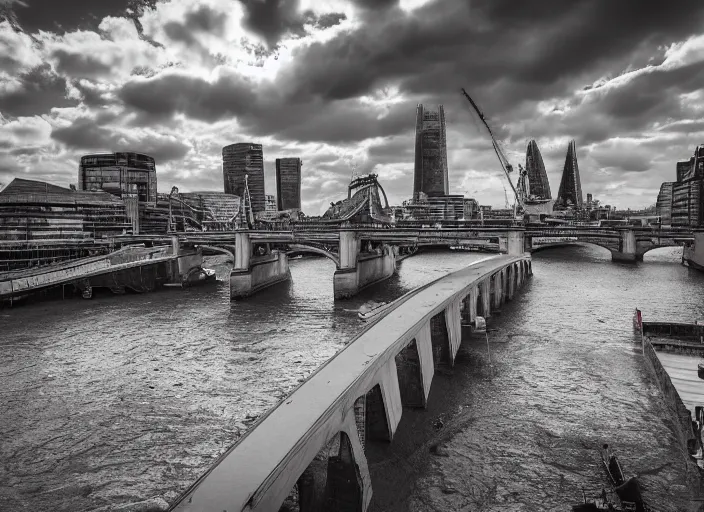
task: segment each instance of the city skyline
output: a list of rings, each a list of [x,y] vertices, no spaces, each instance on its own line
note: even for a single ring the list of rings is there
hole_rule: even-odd
[[[559,183],[566,142],[575,138],[583,176],[582,187],[606,202],[626,208],[652,205],[662,182],[673,180],[673,165],[704,140],[700,113],[704,105],[697,78],[704,64],[704,35],[701,28],[702,5],[688,1],[665,15],[649,7],[617,8],[613,3],[596,1],[577,6],[545,3],[526,9],[488,3],[410,0],[377,2],[349,1],[266,3],[261,13],[250,2],[159,0],[144,2],[116,0],[55,10],[45,1],[0,3],[0,44],[9,58],[0,65],[0,182],[7,184],[14,176],[66,185],[74,183],[80,155],[106,151],[133,151],[155,156],[161,193],[176,185],[181,190],[221,190],[221,148],[234,141],[251,140],[265,145],[265,190],[275,191],[275,157],[297,154],[307,162],[302,185],[302,209],[313,214],[321,214],[330,200],[344,197],[352,167],[378,173],[393,205],[411,196],[413,183],[414,113],[415,104],[445,105],[450,194],[463,194],[498,207],[504,203],[501,173],[487,134],[478,125],[458,92],[464,86],[476,98],[515,165],[524,161],[526,142],[535,138],[541,149],[550,182]],[[514,51],[518,44],[527,48],[525,55]]]

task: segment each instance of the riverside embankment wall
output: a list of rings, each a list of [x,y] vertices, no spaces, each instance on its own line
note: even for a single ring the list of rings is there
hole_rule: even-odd
[[[643,339],[643,353],[650,369],[654,374],[661,390],[668,405],[674,413],[674,420],[676,434],[685,449],[693,443],[696,443],[696,438],[692,426],[692,416],[689,410],[685,405],[682,400],[670,377],[658,358],[656,351],[652,344],[648,339]]]

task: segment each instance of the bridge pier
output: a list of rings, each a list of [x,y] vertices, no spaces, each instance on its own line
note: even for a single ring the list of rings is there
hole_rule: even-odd
[[[354,231],[340,231],[339,248],[339,266],[336,270],[333,278],[334,284],[334,299],[348,298],[356,294],[362,289],[386,279],[396,271],[396,257],[395,252],[391,246],[383,244],[380,254],[361,254],[361,241]]]
[[[397,370],[401,401],[402,405],[407,407],[422,408],[426,407],[435,368],[433,357],[433,349],[431,339],[430,323],[426,323],[419,331],[411,342],[397,353],[395,357],[395,363]]]
[[[618,244],[618,251],[611,251],[612,255],[612,261],[617,262],[634,262],[638,261],[637,256],[637,247],[635,233],[633,230],[620,230],[620,236]],[[642,261],[642,255],[640,255],[640,261]]]
[[[235,259],[233,268],[230,275],[230,296],[231,300],[247,297],[261,290],[273,285],[290,279],[290,272],[286,254],[278,251],[271,251],[267,254],[257,256],[253,255],[253,245],[248,232],[237,232],[235,236]]]
[[[695,231],[693,235],[694,239],[690,244],[686,245],[683,249],[682,264],[689,266],[698,270],[704,270],[704,230],[700,231]]]

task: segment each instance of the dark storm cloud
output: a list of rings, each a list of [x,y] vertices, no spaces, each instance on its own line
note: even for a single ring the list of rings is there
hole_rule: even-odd
[[[49,64],[45,63],[19,76],[20,85],[18,89],[12,89],[8,92],[0,92],[0,112],[6,115],[15,116],[29,116],[47,113],[54,107],[64,107],[76,105],[76,100],[66,99],[66,80],[53,72]]]
[[[108,74],[111,70],[111,66],[102,62],[95,54],[77,53],[72,52],[62,49],[58,49],[53,51],[51,55],[56,61],[56,70],[61,74],[75,78],[92,78]]]
[[[210,33],[219,34],[223,32],[226,19],[220,12],[216,11],[205,5],[201,5],[199,8],[188,13],[185,18],[185,24],[192,29]]]
[[[243,127],[255,135],[273,134],[285,139],[307,142],[323,142],[343,144],[375,137],[384,137],[415,129],[415,103],[410,102],[395,104],[383,118],[378,118],[380,112],[372,107],[361,105],[356,99],[329,103],[316,102],[297,104],[278,103],[261,105],[257,109],[243,114],[238,120]]]
[[[202,5],[195,10],[187,13],[183,23],[175,22],[174,21],[166,23],[163,27],[166,34],[172,40],[186,43],[188,45],[199,45],[193,33],[208,33],[216,35],[221,35],[224,31],[227,17],[222,13],[212,9],[208,6]]]
[[[246,28],[264,38],[270,50],[276,47],[282,36],[286,34],[303,35],[305,23],[314,23],[316,20],[314,14],[308,11],[304,13],[299,13],[299,0],[238,0],[244,7],[245,13],[243,22]]]
[[[325,29],[340,24],[342,21],[347,19],[346,13],[338,13],[334,12],[332,13],[326,13],[319,16],[315,24],[317,28]]]
[[[142,152],[150,155],[160,162],[181,159],[188,153],[190,146],[172,137],[164,136],[153,136],[123,135],[98,124],[107,121],[106,119],[96,121],[89,118],[78,118],[69,127],[55,128],[50,135],[55,140],[61,142],[70,148],[88,150],[133,151]]]
[[[385,10],[393,6],[397,6],[400,0],[352,0],[352,3],[357,6],[365,9],[378,11],[379,10]]]
[[[697,0],[686,0],[676,9],[666,9],[636,1],[584,0],[573,2],[535,0],[524,2],[478,0],[471,2],[439,0],[410,13],[371,18],[359,30],[341,33],[329,42],[314,44],[299,51],[294,65],[286,72],[290,98],[302,98],[313,95],[328,99],[342,99],[363,94],[388,81],[398,81],[407,92],[432,95],[455,94],[461,84],[476,90],[493,88],[495,99],[488,104],[492,111],[509,109],[527,99],[542,99],[565,91],[569,81],[607,61],[623,58],[646,43],[654,51],[657,45],[683,39],[701,27],[704,4]]]
[[[87,106],[92,107],[97,107],[107,105],[114,102],[107,98],[104,92],[99,89],[94,83],[86,80],[72,80],[72,85],[80,92],[83,103]]]
[[[14,13],[20,26],[27,32],[35,32],[39,30],[52,31],[60,34],[78,29],[95,30],[105,16],[124,16],[129,7],[134,11],[140,11],[146,7],[153,7],[159,0],[72,0],[68,1],[50,0],[24,0],[13,5]]]
[[[126,83],[120,91],[119,96],[126,106],[133,109],[142,115],[144,121],[169,118],[176,113],[183,113],[192,118],[210,122],[238,115],[251,109],[256,100],[252,84],[238,76],[231,75],[220,77],[215,83],[210,83],[200,78],[176,74],[166,74],[147,79],[136,80]]]
[[[570,100],[568,112],[560,116],[541,117],[536,111],[532,116],[534,120],[529,127],[531,136],[537,137],[553,135],[559,133],[575,138],[579,146],[602,142],[616,134],[623,136],[631,134],[638,135],[644,131],[657,129],[656,124],[663,125],[674,119],[686,119],[692,115],[684,110],[679,100],[680,95],[699,90],[704,82],[704,63],[697,63],[673,69],[658,67],[647,72],[643,72],[619,85],[607,85],[590,89],[586,96],[578,96]],[[690,128],[665,128],[664,131],[680,131],[689,132]],[[680,127],[688,127],[686,123]],[[697,131],[694,127],[690,131]]]
[[[92,119],[86,118],[78,118],[70,126],[62,128],[54,128],[51,134],[51,137],[71,148],[88,149],[104,149],[110,147],[113,135],[112,131],[103,127],[97,125]]]

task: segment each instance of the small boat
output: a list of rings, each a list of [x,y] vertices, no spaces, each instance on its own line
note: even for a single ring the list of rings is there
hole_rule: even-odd
[[[172,287],[185,287],[217,281],[216,271],[211,269],[198,267],[190,270],[186,276],[185,275],[182,281],[175,283],[167,283],[163,286]]]
[[[361,306],[358,312],[358,317],[362,320],[366,321],[371,319],[390,308],[393,303],[371,301],[370,303],[367,303]]]
[[[624,510],[631,510],[637,512],[646,512],[637,478],[633,477],[626,479],[620,464],[616,456],[612,451],[608,444],[604,444],[600,451],[602,462],[614,491],[619,499]]]
[[[583,490],[583,503],[572,505],[572,512],[625,512],[633,509],[625,507],[623,508],[616,506],[607,494],[606,490],[602,490],[602,494],[598,498],[588,501]]]

